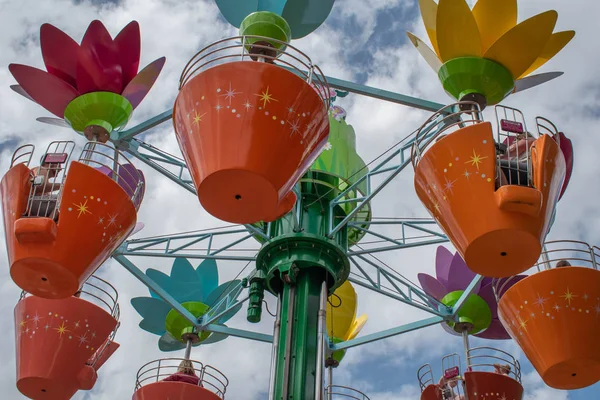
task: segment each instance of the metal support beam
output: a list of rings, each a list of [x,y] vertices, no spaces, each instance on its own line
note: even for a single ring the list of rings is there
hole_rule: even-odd
[[[202,330],[217,333],[225,334],[230,336],[253,340],[262,342],[267,343],[273,343],[273,336],[271,335],[255,332],[232,328],[222,325],[210,324],[202,328]]]
[[[120,255],[118,255],[113,258],[122,265],[133,275],[151,290],[155,293],[166,303],[179,313],[187,320],[194,325],[198,324],[197,318],[187,310],[159,285],[150,278],[125,257]]]
[[[114,142],[122,141],[126,141],[131,139],[137,135],[146,131],[172,118],[172,108],[154,117],[135,126],[129,129],[119,132],[115,132],[111,133],[111,137]],[[115,138],[112,137],[115,134]]]
[[[452,318],[455,318],[467,299],[473,291],[476,285],[482,281],[484,277],[481,275],[476,275],[462,294],[452,309]]]
[[[346,349],[364,344],[373,342],[398,335],[438,324],[444,321],[444,318],[437,316],[436,317],[432,317],[386,330],[379,332],[363,336],[362,337],[339,343],[330,345],[331,351],[334,351]]]

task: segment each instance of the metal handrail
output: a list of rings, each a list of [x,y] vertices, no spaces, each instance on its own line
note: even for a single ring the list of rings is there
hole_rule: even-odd
[[[165,358],[151,361],[143,365],[138,371],[136,377],[135,391],[139,390],[142,386],[161,381],[177,372],[179,364],[187,359],[181,358]],[[203,365],[200,361],[190,360],[194,368],[194,373],[199,379],[198,385],[208,389],[224,400],[227,387],[229,382],[226,376],[220,370],[208,365]]]
[[[521,383],[521,370],[520,363],[511,354],[499,349],[491,347],[478,347],[467,350],[468,365],[470,364],[469,372],[489,372],[490,369],[495,369],[495,365],[500,363],[489,360],[496,360],[511,367],[511,370],[508,372],[508,376]],[[472,354],[482,350],[495,353]],[[496,356],[497,352],[502,355]],[[477,360],[476,363],[472,361]]]
[[[246,48],[251,44],[252,48],[268,50],[275,55],[259,54],[261,59],[273,62],[277,61],[277,66],[291,70],[310,84],[314,82],[323,90],[315,90],[328,109],[330,105],[329,86],[324,75],[319,67],[313,64],[310,58],[294,46],[279,40],[261,36],[247,35],[226,38],[213,43],[203,48],[191,58],[184,68],[180,77],[179,90],[183,88],[188,81],[203,71],[214,66],[228,62],[241,61],[253,61]],[[259,41],[279,44],[279,48],[257,43]]]
[[[91,361],[88,361],[88,365],[92,366],[90,367],[95,367],[97,363],[101,358],[110,345],[114,340],[116,336],[117,331],[120,327],[120,323],[116,323],[118,324],[116,326],[107,339],[100,348],[96,351],[92,357]]]
[[[327,399],[332,400],[336,398],[344,398],[356,400],[370,400],[368,396],[362,392],[358,390],[349,387],[338,385],[329,385],[325,388],[325,392],[327,395]]]
[[[144,178],[134,167],[134,171],[130,171],[124,166],[133,164],[123,153],[116,149],[103,143],[97,142],[87,142],[78,161],[82,163],[96,169],[103,167],[107,168],[112,173],[110,177],[115,182],[128,194],[136,209],[139,209],[144,193]],[[97,151],[96,147],[101,147],[106,152]],[[121,164],[120,159],[126,160]],[[114,157],[108,154],[113,153]],[[132,182],[136,183],[132,187]]]
[[[419,368],[417,372],[417,376],[419,383],[421,391],[422,392],[424,391],[426,387],[432,384],[434,384],[434,379],[432,370],[430,364],[425,364]],[[425,369],[426,370],[422,373],[420,372]],[[424,379],[428,376],[430,376],[426,379]]]
[[[589,268],[599,270],[598,263],[600,255],[600,248],[596,246],[592,246],[585,242],[576,240],[555,240],[545,242],[544,246],[537,263],[531,268],[535,268],[534,274],[540,272],[556,268],[556,264],[561,261],[566,261],[573,266]],[[515,276],[505,278],[495,278],[492,282],[492,288],[498,302],[502,296],[514,282],[518,278]]]
[[[560,138],[559,131],[555,124],[549,120],[543,117],[539,116],[536,119],[537,132],[540,137],[545,134],[546,134],[554,138],[560,146]]]
[[[483,116],[479,105],[475,102],[464,101],[443,107],[431,116],[417,131],[411,150],[411,159],[413,167],[415,169],[422,156],[433,143],[439,138],[441,134],[457,126],[461,128],[479,123],[484,122]],[[431,135],[429,133],[439,126],[435,134]],[[464,115],[469,115],[471,118],[463,119]]]
[[[9,169],[13,167],[18,164],[24,164],[28,168],[35,150],[35,146],[32,144],[27,144],[21,146],[15,150],[11,159],[10,167]],[[21,152],[19,155],[20,150],[28,148],[27,149],[31,148],[30,150]],[[26,157],[27,159],[26,161],[22,160],[17,162],[19,160]]]
[[[80,293],[80,298],[98,306],[106,311],[114,318],[118,321],[120,317],[120,308],[118,302],[118,293],[115,287],[108,282],[92,274],[82,286],[78,292]],[[20,296],[19,301],[30,295],[27,291],[22,291]]]

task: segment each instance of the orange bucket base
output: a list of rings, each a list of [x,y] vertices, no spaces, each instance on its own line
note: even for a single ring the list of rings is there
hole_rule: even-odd
[[[235,170],[231,169],[218,171],[205,178],[199,186],[198,191],[199,200],[206,211],[217,218],[234,223],[252,223],[262,220],[265,215],[273,214],[273,210],[278,209],[278,194],[268,179],[258,174],[243,170]]]
[[[572,359],[552,366],[542,377],[545,382],[552,382],[552,387],[559,388],[566,390],[577,389],[595,384],[598,380],[600,376],[600,361],[592,359]]]
[[[71,271],[50,259],[33,257],[23,258],[14,262],[10,270],[10,274],[13,280],[19,287],[35,296],[51,299],[61,299],[73,295],[79,288],[79,282],[77,277]]]
[[[17,388],[23,395],[31,399],[38,400],[64,400],[69,399],[77,392],[78,388],[64,381],[39,377],[28,377],[17,380]]]
[[[506,229],[502,230],[498,230],[487,233],[473,240],[465,249],[464,259],[467,265],[473,270],[482,275],[494,278],[498,278],[516,275],[529,268],[537,262],[541,249],[539,238],[526,231],[513,229]]]
[[[134,393],[132,400],[163,400],[167,399],[172,400],[221,400],[221,398],[214,393],[202,387],[182,382],[156,382],[142,387]]]
[[[550,387],[563,390],[581,389],[600,381],[600,347],[597,342],[600,335],[600,319],[597,312],[600,304],[600,271],[589,268],[570,266],[542,271],[534,274],[518,282],[503,294],[498,305],[498,315],[510,335],[520,347],[544,381]]]

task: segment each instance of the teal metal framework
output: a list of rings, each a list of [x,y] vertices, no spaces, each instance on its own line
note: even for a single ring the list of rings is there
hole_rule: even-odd
[[[415,131],[389,150],[383,160],[371,167],[370,171],[354,184],[338,195],[330,204],[331,208],[349,200],[342,200],[348,192],[367,180],[367,193],[361,198],[353,199],[357,204],[355,209],[336,225],[330,217],[328,237],[332,237],[345,225],[351,226],[380,239],[381,246],[355,245],[357,249],[349,250],[347,254],[353,267],[349,280],[355,284],[432,314],[432,317],[336,344],[329,343],[330,350],[341,350],[394,336],[440,323],[447,320],[454,320],[463,303],[483,276],[476,276],[454,307],[449,308],[429,296],[419,287],[372,255],[383,252],[447,242],[447,238],[439,229],[435,221],[429,218],[391,218],[371,220],[367,229],[350,220],[389,183],[409,165]],[[136,266],[129,258],[138,256],[171,258],[182,257],[193,259],[213,259],[231,261],[254,262],[259,248],[258,241],[251,240],[255,247],[240,250],[251,255],[232,255],[234,247],[255,237],[269,240],[268,229],[260,229],[252,225],[232,225],[226,227],[209,230],[125,241],[113,255],[114,259],[191,323],[200,331],[210,331],[263,342],[273,342],[273,336],[211,324],[219,316],[209,313],[198,320]],[[144,142],[135,137],[173,118],[171,109],[129,129],[111,134],[111,141],[121,150],[128,152],[145,164],[194,195],[196,192],[184,160]],[[432,112],[440,110],[445,105],[330,77],[324,77],[331,87],[360,95]],[[376,225],[395,225],[400,233],[399,237],[392,238],[372,230]],[[244,300],[229,302],[228,298],[221,299],[214,309],[221,309],[224,301],[226,306],[221,315],[248,300],[247,295]],[[220,237],[232,238],[226,245],[215,246],[213,240]],[[373,187],[372,178],[385,175],[384,181]],[[442,125],[438,124],[436,130],[431,130],[428,135],[434,135]],[[252,277],[257,270],[253,270],[247,277]],[[196,245],[206,245],[201,250]],[[415,231],[420,236],[411,236]]]

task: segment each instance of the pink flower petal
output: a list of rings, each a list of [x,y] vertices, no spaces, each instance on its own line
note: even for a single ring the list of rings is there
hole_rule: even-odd
[[[167,58],[163,57],[156,60],[143,69],[137,76],[135,76],[123,91],[122,96],[128,99],[134,109],[138,106],[147,94],[155,82],[161,71]]]
[[[9,70],[25,92],[31,96],[35,101],[47,110],[60,118],[64,118],[64,110],[69,103],[79,95],[76,89],[61,79],[47,72],[29,66],[18,64],[10,64]]]
[[[140,59],[141,48],[140,29],[137,21],[132,21],[117,35],[114,41],[117,48],[118,61],[122,68],[123,82],[123,86],[126,87],[136,75],[138,71]]]
[[[571,140],[566,137],[561,131],[559,134],[560,140],[560,147],[563,154],[565,158],[566,164],[566,173],[563,185],[559,196],[559,200],[563,195],[569,183],[572,174],[574,158],[573,147]]]
[[[434,298],[439,301],[445,296],[448,292],[444,286],[437,280],[431,276],[423,273],[419,273],[417,277],[422,287],[426,294]]]
[[[77,63],[79,48],[79,44],[61,30],[48,23],[41,25],[40,32],[40,41],[43,59],[48,72],[58,77],[73,86],[76,86],[76,79]]]
[[[82,94],[97,91],[106,91],[120,94],[123,88],[123,83],[122,68],[118,61],[118,52],[117,47],[110,35],[104,26],[100,21],[94,20],[89,26],[83,38],[79,53],[77,71],[77,87]]]

